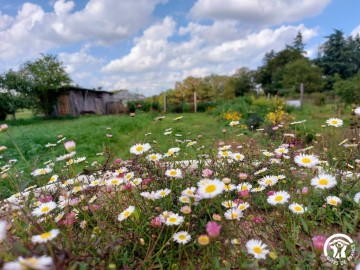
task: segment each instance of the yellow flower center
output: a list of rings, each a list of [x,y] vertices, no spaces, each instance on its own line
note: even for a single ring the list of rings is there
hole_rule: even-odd
[[[40,169],[39,172],[39,174],[45,174],[47,172],[43,169]]]
[[[275,197],[275,201],[278,202],[282,201],[283,200],[283,196],[282,195],[278,195]]]
[[[294,209],[297,213],[298,212],[302,211],[303,208],[302,207],[297,205],[297,206],[294,207]]]
[[[253,251],[257,254],[261,254],[262,252],[262,248],[258,246],[257,246],[253,248]]]
[[[223,156],[228,156],[228,152],[226,151],[224,151],[222,152]]]
[[[337,201],[335,199],[331,199],[330,202],[330,204],[335,205],[337,205]]]
[[[161,191],[160,194],[160,195],[164,196],[162,195],[166,195],[166,192],[165,191]]]
[[[125,211],[123,214],[124,217],[126,217],[130,216],[130,212],[129,211]]]
[[[266,180],[265,183],[267,185],[273,184],[272,183],[273,181],[269,179],[270,180]]]
[[[145,148],[142,146],[137,146],[135,150],[138,151],[138,152],[143,150]]]
[[[302,159],[302,162],[306,164],[310,163],[311,161],[311,159],[307,157],[306,157]]]
[[[283,149],[279,149],[278,152],[280,153],[284,153],[285,150]]]
[[[177,219],[176,217],[170,217],[168,220],[169,222],[174,223],[178,220]]]
[[[151,157],[152,160],[156,160],[157,158],[158,157],[154,155],[152,156]]]
[[[319,182],[320,185],[327,185],[328,184],[328,180],[326,179],[320,179]]]
[[[46,239],[50,237],[51,237],[52,233],[51,235],[51,232],[47,232],[40,235],[41,240],[42,239]]]
[[[245,205],[240,205],[239,208],[240,210],[244,210],[246,208]]]
[[[32,257],[30,258],[24,259],[24,262],[20,264],[27,266],[25,265],[29,265],[36,266],[38,264],[38,260],[36,258]]]
[[[185,240],[186,239],[186,235],[182,234],[183,235],[179,235],[178,238],[181,240]]]
[[[118,183],[118,180],[114,179],[115,180],[111,180],[111,184],[114,185]]]
[[[209,185],[205,188],[205,192],[207,193],[211,193],[215,191],[216,189],[216,185],[212,184],[210,185]]]
[[[50,209],[50,207],[46,206],[42,208],[41,211],[43,213],[45,213],[49,211]]]
[[[244,191],[248,190],[248,187],[246,186],[242,186],[241,190],[242,188],[242,191]]]
[[[331,123],[335,125],[336,124],[338,124],[338,121],[336,120],[332,120]]]
[[[177,171],[174,170],[170,172],[171,177],[172,176],[176,176],[177,175]]]
[[[234,219],[236,219],[238,216],[238,214],[234,212],[234,213],[231,214],[231,218]]]

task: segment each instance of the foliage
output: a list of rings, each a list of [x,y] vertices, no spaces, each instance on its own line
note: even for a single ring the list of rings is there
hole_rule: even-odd
[[[273,125],[283,124],[285,123],[289,123],[293,118],[291,115],[284,111],[282,107],[278,107],[274,112],[270,112],[266,115],[266,119],[270,121]]]
[[[19,73],[23,79],[29,86],[29,96],[33,98],[35,108],[39,110],[48,116],[53,112],[53,107],[56,101],[57,94],[62,86],[67,85],[71,82],[71,80],[62,63],[58,60],[56,56],[50,55],[43,55],[34,61],[28,61],[21,66]]]
[[[355,103],[359,104],[360,102],[360,71],[358,74],[351,78],[343,80],[339,80],[335,83],[334,88],[336,92],[344,102],[349,103]]]

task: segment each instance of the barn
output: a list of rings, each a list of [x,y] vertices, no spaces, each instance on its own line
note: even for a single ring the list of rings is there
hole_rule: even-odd
[[[88,89],[72,86],[65,86],[60,89],[57,97],[56,102],[54,106],[54,110],[53,114],[56,116],[61,116],[70,115],[77,116],[87,114],[95,114],[99,115],[112,114],[116,114],[125,112],[126,110],[121,101],[114,101],[112,92]]]

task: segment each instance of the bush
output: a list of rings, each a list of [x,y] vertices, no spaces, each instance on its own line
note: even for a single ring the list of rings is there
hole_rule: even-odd
[[[263,122],[263,118],[261,117],[256,113],[250,113],[245,121],[245,122],[249,130],[256,129],[260,127]]]
[[[311,94],[311,100],[313,101],[314,105],[321,106],[325,104],[326,102],[326,95],[323,93],[318,93],[320,92]]]

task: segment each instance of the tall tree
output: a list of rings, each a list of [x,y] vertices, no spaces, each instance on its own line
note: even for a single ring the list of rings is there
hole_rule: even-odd
[[[71,82],[71,80],[64,67],[62,63],[58,60],[56,56],[50,55],[42,55],[40,58],[32,62],[30,61],[23,64],[19,72],[24,79],[31,85],[31,93],[35,100],[36,108],[43,112],[47,117],[52,113],[54,105],[56,101],[57,94],[62,86],[67,85]]]
[[[303,39],[301,31],[299,31],[293,41],[292,45],[290,47],[294,49],[294,50],[298,50],[301,54],[305,53],[305,44],[303,43]]]

